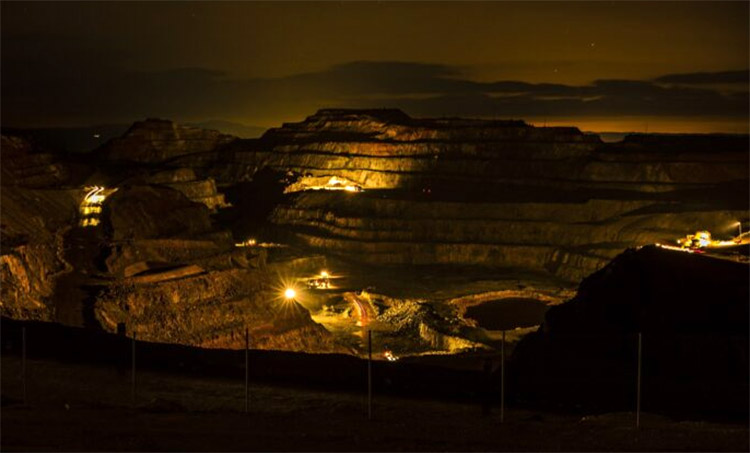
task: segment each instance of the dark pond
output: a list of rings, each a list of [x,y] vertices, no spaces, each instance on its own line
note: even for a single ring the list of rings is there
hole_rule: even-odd
[[[480,327],[490,330],[507,330],[519,327],[527,327],[541,324],[544,319],[544,315],[548,307],[546,304],[535,299],[519,298],[509,298],[486,302],[482,304],[470,307],[467,309],[465,317],[473,319],[477,321]]]

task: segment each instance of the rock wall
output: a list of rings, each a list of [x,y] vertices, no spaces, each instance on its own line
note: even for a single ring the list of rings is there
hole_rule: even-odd
[[[306,266],[305,256],[322,253],[361,263],[394,266],[442,266],[489,270],[500,278],[506,269],[543,273],[556,283],[563,279],[573,285],[628,247],[675,240],[698,229],[710,229],[716,236],[729,236],[735,221],[748,221],[748,136],[629,136],[621,143],[606,143],[575,128],[537,128],[518,121],[411,118],[398,110],[322,110],[302,121],[270,130],[260,139],[243,140],[158,119],[135,123],[128,132],[75,162],[80,175],[70,178],[72,164],[59,155],[42,153],[20,139],[2,137],[2,311],[12,316],[54,319],[61,311],[52,299],[62,289],[68,293],[65,322],[97,324],[111,331],[118,322],[133,322],[148,338],[214,347],[236,347],[245,326],[253,330],[259,346],[315,351],[336,349],[326,332],[298,307],[281,316],[267,300],[274,273],[296,273]],[[111,191],[101,210],[101,224],[83,228],[78,212],[86,186],[96,183]],[[247,239],[244,233],[259,231],[288,241],[286,251],[234,248],[234,243]],[[442,341],[425,329],[424,334],[437,344]],[[225,192],[232,202],[243,206],[232,208],[224,200]]]
[[[197,178],[192,168],[178,168],[176,169],[162,170],[150,175],[144,179],[146,183],[163,185],[177,190],[181,192],[192,201],[198,202],[207,206],[211,212],[215,212],[219,209],[229,207],[225,200],[224,194],[218,193],[214,180],[210,178],[202,179]]]
[[[122,322],[138,332],[139,338],[150,341],[185,344],[204,347],[244,349],[244,331],[249,330],[254,348],[320,352],[342,351],[334,342],[332,336],[321,326],[313,322],[308,311],[298,306],[284,303],[273,290],[274,282],[270,273],[260,270],[228,269],[208,272],[189,278],[164,281],[153,284],[129,284],[125,282],[108,286],[97,299],[95,313],[105,330],[115,332],[118,323]]]
[[[710,229],[721,235],[734,220],[748,221],[748,136],[633,136],[621,143],[602,143],[597,136],[584,134],[574,128],[536,128],[519,121],[496,121],[449,119],[415,119],[395,110],[357,110],[325,109],[300,122],[269,130],[260,140],[238,140],[223,148],[220,157],[206,170],[223,186],[249,179],[263,167],[298,176],[287,192],[295,192],[271,214],[270,221],[293,232],[303,245],[371,264],[438,264],[541,269],[575,283],[598,268],[627,247],[674,240],[696,229]],[[321,182],[333,178],[364,189],[365,193],[341,193],[321,187]]]
[[[160,163],[180,156],[203,153],[211,151],[236,139],[216,131],[190,127],[180,126],[168,120],[149,119],[137,122],[121,137],[112,139],[102,147],[94,151],[95,156],[103,160],[116,161],[125,161],[143,163]]]
[[[546,270],[566,279],[576,281],[594,271],[627,247],[661,242],[668,243],[697,227],[720,231],[746,215],[745,211],[723,209],[686,212],[669,204],[637,200],[592,200],[582,203],[493,203],[423,202],[327,192],[308,192],[291,197],[288,205],[279,206],[270,218],[275,224],[291,227],[305,244],[335,254],[349,256],[370,264],[413,265],[443,264],[460,265],[478,264],[490,267],[519,267],[531,270]]]
[[[31,143],[19,138],[2,136],[2,149],[0,165],[2,169],[2,187],[0,191],[0,204],[2,211],[0,231],[0,310],[3,315],[25,319],[52,320],[55,316],[54,293],[57,280],[71,270],[63,255],[63,235],[77,220],[78,192],[74,190],[38,188],[61,183],[65,179],[66,169],[62,163],[48,164],[52,159],[51,155],[37,153]]]
[[[704,185],[746,179],[747,175],[742,165],[726,165],[730,163],[747,164],[746,139],[718,139],[716,148],[687,147],[687,152],[660,150],[666,140],[632,140],[626,144],[604,144],[594,135],[586,135],[574,128],[536,128],[520,122],[469,120],[422,120],[409,118],[401,112],[377,111],[322,110],[302,122],[286,124],[281,128],[270,130],[258,141],[239,140],[222,149],[222,157],[213,170],[218,180],[225,184],[247,176],[264,166],[316,177],[338,176],[355,182],[366,189],[423,188],[428,186],[454,188],[463,185],[482,185],[482,191],[498,190],[510,183],[543,187],[613,189],[655,192],[675,189],[681,184]]]
[[[156,238],[177,236],[188,237],[208,233],[212,230],[208,209],[202,204],[192,202],[179,191],[169,188],[158,186],[134,186],[123,188],[114,193],[105,204],[102,213],[104,226],[110,231],[113,240]]]
[[[7,186],[20,186],[30,188],[40,188],[58,186],[67,182],[70,176],[70,171],[68,167],[52,154],[38,150],[31,142],[19,137],[2,135],[0,145],[2,152],[2,185]]]

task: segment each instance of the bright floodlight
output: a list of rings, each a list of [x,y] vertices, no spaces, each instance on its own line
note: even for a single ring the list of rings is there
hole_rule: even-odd
[[[324,270],[325,271],[321,271],[320,275],[325,278],[329,277],[329,276],[328,272]]]
[[[295,290],[291,288],[287,288],[284,293],[284,297],[287,299],[294,299],[296,295],[296,291]]]

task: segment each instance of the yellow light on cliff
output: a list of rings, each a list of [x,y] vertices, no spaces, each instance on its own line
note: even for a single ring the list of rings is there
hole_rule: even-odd
[[[99,219],[95,218],[83,218],[81,222],[81,226],[96,226],[100,223]]]
[[[284,295],[285,299],[290,300],[295,298],[296,296],[296,292],[295,290],[291,288],[287,288],[284,292]]]
[[[101,193],[105,190],[104,187],[94,186],[95,187],[89,188],[89,192],[85,195],[84,199],[84,203],[91,205],[91,204],[96,205],[100,205],[104,200],[106,196]]]
[[[79,207],[79,212],[81,216],[80,225],[84,227],[98,225],[100,222],[99,216],[102,211],[102,204],[108,196],[117,191],[117,188],[111,189],[99,186],[85,187],[87,192],[84,196],[84,198]]]
[[[237,247],[253,247],[257,245],[258,245],[256,239],[248,239],[244,241],[239,243],[235,243],[236,248]]]

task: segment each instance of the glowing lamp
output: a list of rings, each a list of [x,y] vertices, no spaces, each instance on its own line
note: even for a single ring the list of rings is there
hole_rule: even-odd
[[[326,271],[321,271],[320,276],[324,278],[328,278],[329,277],[329,273]]]
[[[295,290],[291,288],[287,288],[284,293],[284,297],[289,300],[294,299],[296,296],[296,292]]]

